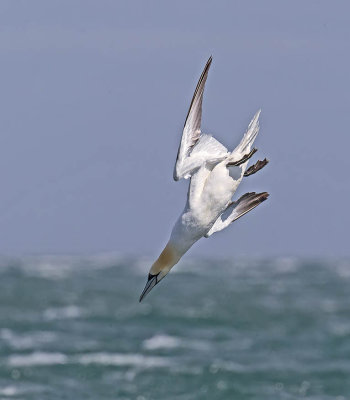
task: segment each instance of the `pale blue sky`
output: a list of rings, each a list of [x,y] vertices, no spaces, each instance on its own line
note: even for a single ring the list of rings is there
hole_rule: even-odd
[[[184,207],[188,181],[176,183],[172,180],[173,166],[184,120],[196,82],[209,55],[214,58],[205,93],[202,128],[231,148],[236,145],[256,110],[262,108],[260,133],[256,143],[259,157],[268,157],[271,162],[262,172],[244,180],[238,195],[250,190],[271,192],[269,200],[226,230],[198,243],[191,251],[192,255],[243,255],[349,256],[349,212],[350,86],[349,81],[350,3],[346,1],[175,1],[4,1],[0,1],[0,111],[0,254],[47,253],[93,253],[105,251],[154,256],[167,241],[172,225]]]

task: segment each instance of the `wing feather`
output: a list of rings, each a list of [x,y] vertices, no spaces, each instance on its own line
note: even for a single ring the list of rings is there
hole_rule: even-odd
[[[223,213],[215,222],[205,237],[209,237],[214,233],[222,230],[229,226],[233,222],[247,213],[256,207],[261,203],[267,199],[269,195],[267,192],[258,193],[252,192],[248,192],[242,196],[235,202],[230,203],[226,210]]]
[[[212,62],[212,57],[210,57],[207,62],[196,87],[185,122],[182,136],[178,151],[173,175],[175,181],[179,180],[183,175],[183,170],[184,162],[191,152],[192,149],[200,138],[201,130],[202,103],[204,90],[210,66]]]

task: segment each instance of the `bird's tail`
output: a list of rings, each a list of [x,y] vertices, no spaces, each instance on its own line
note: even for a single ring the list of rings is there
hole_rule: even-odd
[[[256,138],[257,135],[259,131],[259,118],[261,111],[262,110],[258,110],[249,124],[248,128],[241,141],[234,151],[232,152],[238,151],[245,154],[246,153],[250,151],[251,146]]]

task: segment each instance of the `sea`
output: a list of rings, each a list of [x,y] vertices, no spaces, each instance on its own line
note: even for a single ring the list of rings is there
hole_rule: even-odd
[[[277,399],[350,400],[350,260],[308,260],[286,257],[270,259],[196,259],[186,258],[139,304],[139,296],[145,284],[151,260],[145,258],[104,254],[95,256],[33,256],[0,258],[0,399],[37,400],[113,400],[174,400],[225,399],[273,400]]]

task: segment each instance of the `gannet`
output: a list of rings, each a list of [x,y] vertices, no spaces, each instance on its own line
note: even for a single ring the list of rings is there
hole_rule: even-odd
[[[214,233],[222,230],[257,206],[270,195],[266,192],[259,193],[251,192],[245,194],[234,202],[232,198],[243,178],[257,172],[268,163],[267,159],[257,161],[254,165],[247,169],[248,161],[258,149],[252,147],[259,130],[259,121],[260,109],[254,116],[249,125],[247,130],[238,146],[231,152],[212,136],[201,132],[201,123],[203,92],[212,60],[211,56],[207,62],[196,87],[185,122],[175,164],[173,176],[175,182],[182,178],[190,180],[185,208],[173,227],[168,243],[150,269],[146,285],[140,297],[140,301],[163,279],[195,242],[204,237],[208,238]]]

